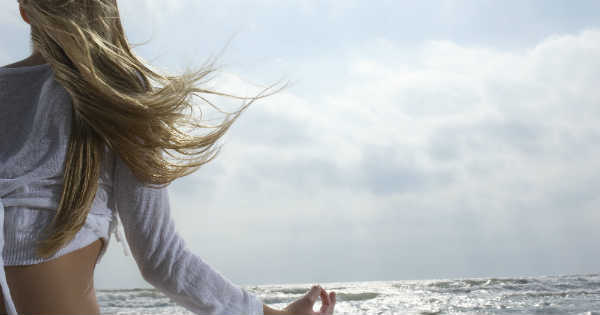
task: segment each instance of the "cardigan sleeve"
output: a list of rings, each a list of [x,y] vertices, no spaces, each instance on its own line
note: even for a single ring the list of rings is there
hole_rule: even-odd
[[[144,279],[179,305],[196,314],[263,314],[263,303],[258,297],[235,285],[189,250],[184,241],[176,232],[175,225],[170,215],[170,206],[167,188],[158,188],[146,186],[137,180],[127,165],[117,155],[115,164],[114,196],[117,210],[122,223],[127,241],[137,265]]]

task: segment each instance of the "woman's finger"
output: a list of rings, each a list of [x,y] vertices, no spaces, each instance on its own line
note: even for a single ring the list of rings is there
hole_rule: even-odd
[[[328,315],[333,314],[335,306],[335,294],[336,293],[332,292],[331,293],[326,296],[328,296],[329,304],[324,304],[322,305],[319,313],[317,314],[324,315]]]
[[[327,305],[327,307],[323,312],[323,314],[327,314],[328,315],[333,314],[333,311],[335,307],[335,294],[336,293],[332,292],[328,294],[329,300],[329,305]]]
[[[329,295],[330,301],[329,310],[329,314],[333,314],[336,302],[336,296],[335,292],[331,291]]]
[[[323,288],[321,291],[321,298],[322,304],[320,310],[320,314],[326,314],[330,304],[329,297],[329,296]]]
[[[320,294],[322,302],[325,305],[329,305],[330,303],[329,295],[327,294],[326,290],[322,289],[321,290]]]
[[[316,285],[314,286],[313,286],[307,294],[307,296],[310,302],[314,305],[314,304],[320,296],[322,288],[320,286]]]

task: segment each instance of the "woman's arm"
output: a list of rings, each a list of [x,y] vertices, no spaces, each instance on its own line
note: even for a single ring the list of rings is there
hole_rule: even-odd
[[[135,178],[133,174],[120,158],[116,157],[115,167],[114,188],[115,205],[124,227],[125,235],[133,256],[144,279],[180,305],[195,313],[206,314],[263,314],[264,306],[260,299],[232,283],[187,249],[184,241],[178,234],[170,214],[170,207],[167,189],[146,187]]]

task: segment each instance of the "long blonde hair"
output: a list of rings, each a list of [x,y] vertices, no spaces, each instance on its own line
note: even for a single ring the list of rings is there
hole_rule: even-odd
[[[155,185],[166,185],[176,179],[189,174],[214,158],[219,150],[217,142],[246,108],[257,99],[271,95],[283,89],[287,84],[273,92],[264,94],[275,85],[266,88],[255,97],[240,97],[199,87],[207,76],[217,70],[213,61],[196,71],[187,71],[180,76],[162,75],[150,69],[133,53],[124,33],[116,0],[18,0],[29,18],[33,46],[53,69],[56,79],[71,95],[73,106],[71,132],[64,169],[64,186],[56,214],[47,229],[48,237],[38,243],[37,254],[42,257],[49,257],[71,241],[84,224],[97,190],[103,157],[106,147],[118,154],[140,181]],[[183,113],[192,109],[194,95],[213,107],[214,106],[202,93],[251,100],[236,111],[229,113],[220,124],[208,126],[203,121]],[[211,132],[204,135],[192,135],[190,129],[210,128]]]

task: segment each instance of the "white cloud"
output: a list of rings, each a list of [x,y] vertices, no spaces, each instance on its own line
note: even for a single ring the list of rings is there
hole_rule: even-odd
[[[182,185],[173,190],[182,208],[178,214],[184,230],[191,231],[195,223],[183,223],[191,211],[184,205],[205,201],[203,213],[219,223],[208,233],[227,235],[221,226],[229,226],[268,244],[275,253],[294,246],[305,256],[324,234],[332,235],[331,245],[339,248],[350,242],[356,244],[354,250],[377,258],[354,257],[359,261],[377,263],[378,270],[360,271],[335,267],[344,256],[339,250],[322,253],[326,268],[343,280],[345,276],[390,278],[423,277],[439,274],[472,275],[526,273],[579,272],[592,268],[586,259],[600,256],[599,252],[577,253],[574,249],[600,236],[594,227],[600,201],[590,187],[596,187],[600,180],[592,170],[597,169],[600,139],[598,128],[600,92],[594,86],[599,74],[600,32],[592,30],[573,35],[550,37],[527,51],[508,53],[477,47],[464,47],[448,41],[430,41],[410,52],[388,41],[377,40],[329,62],[333,69],[344,67],[349,75],[344,76],[307,64],[298,65],[298,74],[309,73],[315,87],[327,81],[328,90],[292,90],[260,101],[245,114],[232,131],[220,159],[187,181],[186,194],[177,193]],[[416,267],[433,252],[444,256],[452,267],[437,266],[421,269]],[[292,273],[292,263],[279,262],[273,257],[275,267]],[[257,279],[237,273],[235,267],[223,262],[235,276],[251,282]],[[300,241],[287,234],[288,228],[307,233]],[[505,269],[504,261],[519,260],[518,266]],[[401,262],[394,256],[402,252],[413,253]],[[409,238],[411,242],[394,245],[393,239]],[[368,247],[371,241],[379,245],[377,253]],[[240,87],[229,81],[229,91]],[[195,187],[201,196],[188,194]],[[548,261],[561,260],[562,268]],[[257,245],[252,249],[270,255]],[[242,242],[234,237],[229,240],[236,245]],[[202,242],[190,231],[188,236]],[[569,259],[559,252],[569,252]]]

